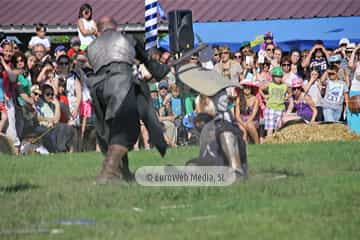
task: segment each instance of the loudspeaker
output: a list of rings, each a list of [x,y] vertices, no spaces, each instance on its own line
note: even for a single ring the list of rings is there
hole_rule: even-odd
[[[194,36],[192,22],[192,14],[191,10],[175,10],[168,13],[168,23],[170,47],[171,52],[176,53],[184,52],[194,47]]]

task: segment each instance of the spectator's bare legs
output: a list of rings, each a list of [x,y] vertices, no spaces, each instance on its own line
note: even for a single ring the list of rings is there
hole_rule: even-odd
[[[0,128],[0,135],[4,135],[4,133],[2,132],[8,117],[7,118],[7,113],[5,112],[1,112]]]
[[[260,142],[258,133],[256,128],[254,122],[250,121],[252,122],[247,122],[245,125],[245,127],[250,136],[254,142],[255,144],[259,144]]]
[[[81,151],[83,148],[84,136],[86,129],[87,117],[85,116],[83,116],[81,124],[81,134],[80,138],[81,146]]]
[[[274,129],[267,129],[267,137],[268,137],[272,136]]]
[[[141,125],[141,132],[144,144],[145,149],[150,149],[149,140],[149,134],[144,124],[142,122]]]

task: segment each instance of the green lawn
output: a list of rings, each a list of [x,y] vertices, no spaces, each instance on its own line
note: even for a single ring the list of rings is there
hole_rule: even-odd
[[[285,239],[313,240],[318,239],[360,239],[360,151],[359,142],[331,142],[323,143],[276,145],[253,145],[248,147],[250,177],[248,181],[225,187],[145,187],[134,184],[98,186],[92,183],[99,170],[102,157],[97,153],[71,154],[62,154],[47,156],[34,156],[18,157],[0,156],[0,239],[97,239],[101,240],[128,239],[272,239],[280,240]],[[155,151],[134,152],[130,154],[131,169],[135,169],[141,166],[152,165],[175,164],[180,165],[197,154],[198,147],[170,149],[165,159],[161,159]],[[81,225],[77,224],[65,225],[58,222],[62,220],[80,220],[87,220],[94,224]],[[48,234],[46,231],[58,228],[59,234]]]

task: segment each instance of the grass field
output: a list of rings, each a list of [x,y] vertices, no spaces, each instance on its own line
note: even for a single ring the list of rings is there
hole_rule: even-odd
[[[250,177],[248,181],[225,187],[145,187],[134,184],[97,186],[92,183],[100,167],[101,155],[97,153],[69,154],[18,157],[0,156],[0,239],[96,239],[100,240],[131,239],[292,239],[360,239],[360,151],[359,142],[330,142],[326,143],[248,146],[248,151],[250,170]],[[165,159],[161,159],[155,151],[131,152],[130,160],[132,170],[146,165],[183,164],[187,160],[197,155],[197,147],[170,149]]]

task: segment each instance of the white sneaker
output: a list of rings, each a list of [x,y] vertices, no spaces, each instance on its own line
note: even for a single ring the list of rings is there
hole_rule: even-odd
[[[37,152],[41,154],[42,155],[48,155],[49,153],[47,149],[42,145],[40,145],[34,150]]]

